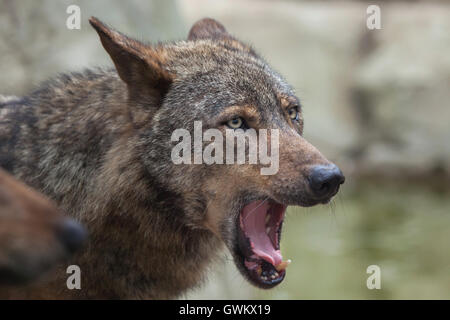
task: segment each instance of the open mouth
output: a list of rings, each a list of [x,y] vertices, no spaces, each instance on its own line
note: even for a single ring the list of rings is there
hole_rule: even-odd
[[[283,261],[280,249],[280,240],[282,224],[287,206],[276,202],[272,200],[259,200],[250,203],[245,206],[240,213],[239,218],[239,232],[238,245],[244,269],[251,282],[262,288],[271,288],[282,282],[285,276],[285,270],[291,260]]]

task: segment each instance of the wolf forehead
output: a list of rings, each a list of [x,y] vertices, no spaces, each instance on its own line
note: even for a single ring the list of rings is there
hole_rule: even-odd
[[[154,45],[138,41],[110,28],[96,18],[92,17],[89,22],[96,30],[104,47],[111,57],[115,65],[120,78],[127,84],[131,100],[147,105],[148,97],[152,97],[152,101],[158,101],[174,107],[182,103],[194,110],[197,105],[203,108],[211,107],[216,110],[227,105],[252,105],[258,107],[272,107],[281,106],[282,97],[296,99],[292,89],[282,77],[277,73],[249,46],[230,35],[220,23],[214,20],[206,18],[196,22],[189,33],[188,40]]]
[[[214,40],[202,40],[198,41],[184,41],[166,47],[169,56],[175,53],[167,65],[168,70],[177,75],[172,87],[174,92],[185,95],[198,102],[213,106],[217,110],[230,105],[253,105],[258,107],[281,105],[283,101],[293,101],[293,103],[299,103],[291,86],[261,58],[253,51],[247,51],[230,48],[226,41]]]

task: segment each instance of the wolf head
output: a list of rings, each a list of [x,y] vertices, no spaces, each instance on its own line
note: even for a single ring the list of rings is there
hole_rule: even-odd
[[[140,153],[142,162],[158,185],[179,196],[179,215],[185,224],[195,229],[206,229],[222,239],[233,255],[237,266],[250,282],[262,288],[270,288],[283,281],[288,261],[283,261],[280,251],[281,227],[287,205],[309,206],[329,202],[344,181],[341,171],[303,138],[302,106],[288,83],[277,73],[250,47],[230,35],[220,23],[211,19],[203,19],[193,26],[186,41],[154,45],[144,44],[109,28],[95,18],[89,20],[99,34],[102,44],[111,57],[121,79],[127,84],[130,115],[140,139]],[[259,153],[266,147],[277,167],[271,174],[262,174],[262,169],[269,165],[265,161],[249,162],[253,152]],[[226,143],[236,141],[244,136],[245,161],[220,161],[220,157],[235,160],[239,146],[226,147]],[[186,161],[174,161],[174,148],[183,139],[188,139],[181,150]],[[202,161],[206,153],[218,161]],[[257,149],[252,144],[251,138],[256,138]],[[178,130],[182,135],[173,135]],[[200,143],[194,140],[200,136]]]
[[[0,169],[0,286],[7,285],[21,285],[36,279],[51,268],[68,258],[83,242],[87,232],[76,222],[63,216],[50,200],[16,180]]]

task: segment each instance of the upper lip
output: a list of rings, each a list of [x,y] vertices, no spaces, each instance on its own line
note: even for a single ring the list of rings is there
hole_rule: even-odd
[[[274,201],[287,205],[306,207],[310,207],[319,204],[326,204],[338,193],[339,189],[332,194],[328,196],[324,197],[315,197],[311,194],[307,193],[301,194],[290,194],[278,193],[273,196]]]

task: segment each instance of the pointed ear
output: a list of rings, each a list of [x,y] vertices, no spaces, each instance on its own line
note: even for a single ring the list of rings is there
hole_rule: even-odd
[[[127,85],[131,94],[153,94],[158,93],[161,97],[168,91],[169,87],[173,80],[173,76],[163,68],[164,60],[162,54],[153,48],[138,41],[130,38],[108,27],[95,17],[91,17],[89,21],[98,34],[103,46],[110,56],[120,77]]]
[[[222,24],[215,20],[210,18],[204,18],[194,24],[190,31],[188,36],[188,40],[212,39],[221,39],[231,37]]]

